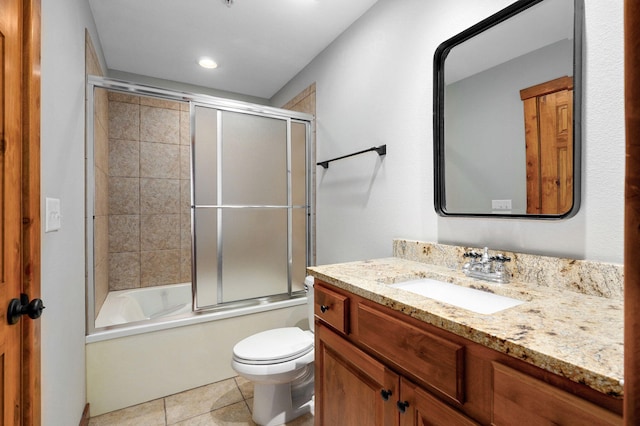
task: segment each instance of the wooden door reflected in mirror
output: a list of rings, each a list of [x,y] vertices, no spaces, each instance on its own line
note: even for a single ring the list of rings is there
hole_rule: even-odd
[[[520,95],[523,102],[525,130],[527,190],[527,214],[563,214],[570,210],[572,204],[573,186],[573,151],[572,147],[573,97],[573,78],[566,76],[521,90]]]

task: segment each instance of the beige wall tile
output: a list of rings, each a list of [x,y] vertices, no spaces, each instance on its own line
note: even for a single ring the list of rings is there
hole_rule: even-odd
[[[85,30],[85,74],[100,76],[104,75],[103,71],[97,56],[93,42],[88,30]]]
[[[140,250],[145,251],[175,249],[180,249],[180,214],[153,214],[151,215],[141,215],[140,222]]]
[[[96,264],[94,268],[94,285],[95,315],[94,320],[98,314],[103,305],[108,293],[109,289],[109,262],[103,262],[105,263]]]
[[[178,179],[149,179],[145,178],[140,180],[140,214],[176,214],[180,212],[180,185]]]
[[[142,105],[155,107],[164,109],[179,110],[181,109],[181,104],[184,104],[184,102],[181,102],[164,99],[150,97],[140,96],[140,104]]]
[[[96,316],[103,304],[109,289],[109,262],[108,243],[109,233],[107,216],[96,216],[94,220],[94,270],[93,272],[94,288],[95,310]]]
[[[140,251],[140,215],[109,215],[109,252],[133,252]]]
[[[180,113],[180,145],[191,145],[191,132],[190,117],[190,113],[188,109],[186,111],[182,110]]]
[[[127,103],[111,101],[109,105],[109,138],[111,139],[140,140],[140,109],[139,105]]]
[[[140,276],[141,271],[140,264],[140,252],[124,252],[120,253],[110,253],[109,258],[109,291],[136,288],[140,287]]]
[[[181,267],[180,276],[180,282],[191,282],[192,270],[192,265],[191,261],[192,257],[192,253],[191,248],[187,249],[182,248],[181,251],[181,260],[180,269]]]
[[[95,264],[104,263],[108,263],[109,245],[109,229],[108,216],[96,216],[94,220],[94,260]]]
[[[147,178],[163,178],[178,179],[180,176],[180,149],[179,145],[175,145],[162,143],[140,142],[140,176]]]
[[[140,96],[127,93],[120,92],[114,91],[110,91],[108,94],[109,100],[112,101],[127,103],[134,104],[140,104]]]
[[[140,140],[147,142],[156,142],[172,144],[179,144],[179,116],[180,114],[178,110],[171,110],[146,106],[140,106]]]
[[[100,88],[94,88],[94,120],[100,124],[105,130],[108,129],[108,119],[109,115],[108,112],[109,104],[108,95],[106,89]]]
[[[94,166],[107,173],[109,169],[109,143],[107,130],[100,122],[94,121],[94,143],[93,147],[94,151]]]
[[[180,181],[180,212],[184,214],[190,213],[191,205],[191,181],[182,179]]]
[[[140,209],[140,188],[139,179],[135,178],[121,177],[109,177],[109,214],[138,214]]]
[[[160,251],[144,251],[140,253],[141,265],[141,285],[144,287],[178,283],[180,280],[180,250],[162,250]]]
[[[181,218],[180,223],[181,231],[181,240],[180,247],[183,249],[191,249],[192,245],[191,222],[191,217],[190,213],[181,213],[180,218]]]
[[[191,176],[191,146],[180,146],[180,179],[189,180]]]
[[[94,184],[95,188],[94,195],[94,215],[99,216],[109,214],[109,179],[106,171],[95,167],[94,172]]]
[[[190,280],[190,151],[189,104],[116,92],[108,92],[109,119],[104,119],[108,126],[105,134],[110,147],[107,158],[109,178],[103,176],[105,191],[109,187],[109,200],[104,202],[104,212],[110,214],[109,223],[110,227],[109,248],[111,252],[108,269],[118,271],[111,281],[111,289],[132,288],[142,286],[178,283],[185,277]],[[188,241],[189,256],[182,252],[183,239]],[[182,216],[186,217],[187,237],[183,236]],[[185,145],[180,147],[182,132]]]
[[[109,176],[128,177],[140,177],[140,147],[140,143],[137,141],[122,140],[114,139],[109,142]]]

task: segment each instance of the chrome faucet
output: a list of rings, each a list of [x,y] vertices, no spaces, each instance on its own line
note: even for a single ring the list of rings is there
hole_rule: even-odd
[[[464,253],[464,257],[471,259],[463,265],[462,269],[465,274],[470,277],[498,283],[508,283],[510,274],[505,264],[512,259],[502,254],[490,256],[486,246],[482,253],[472,251]]]

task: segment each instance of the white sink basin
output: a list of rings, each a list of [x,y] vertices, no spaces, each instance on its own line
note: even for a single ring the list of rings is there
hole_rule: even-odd
[[[425,278],[416,280],[408,281],[389,285],[389,287],[398,288],[468,310],[482,314],[492,314],[524,303],[523,301],[487,292],[440,281],[433,279]]]

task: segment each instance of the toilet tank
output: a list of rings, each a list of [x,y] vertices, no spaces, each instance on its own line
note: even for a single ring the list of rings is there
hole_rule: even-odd
[[[307,276],[304,282],[305,286],[305,290],[307,293],[307,306],[308,312],[309,330],[314,332],[314,278],[311,276]]]

